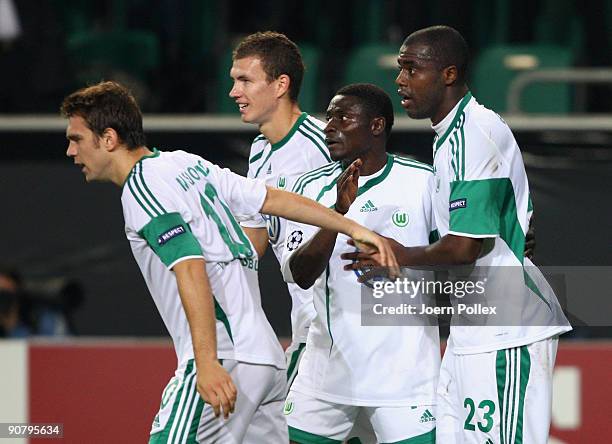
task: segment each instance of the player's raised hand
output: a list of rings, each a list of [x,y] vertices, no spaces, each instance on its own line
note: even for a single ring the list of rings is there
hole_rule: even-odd
[[[335,210],[341,214],[345,215],[356,198],[358,187],[358,180],[362,163],[361,159],[357,159],[351,163],[339,177],[337,183],[337,198],[335,206]]]
[[[214,360],[198,367],[197,372],[197,388],[198,392],[204,401],[212,406],[215,416],[219,417],[221,412],[226,420],[234,411],[237,394],[237,390],[229,374],[221,365],[218,361]]]

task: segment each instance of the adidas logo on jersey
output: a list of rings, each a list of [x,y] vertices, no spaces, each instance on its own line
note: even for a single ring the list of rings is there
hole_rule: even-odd
[[[435,421],[435,418],[427,408],[420,419],[420,423]]]
[[[379,209],[371,202],[373,201],[369,200],[361,207],[360,212],[369,212],[376,211]]]
[[[269,166],[266,174],[268,175],[272,174],[272,168],[271,163]]]

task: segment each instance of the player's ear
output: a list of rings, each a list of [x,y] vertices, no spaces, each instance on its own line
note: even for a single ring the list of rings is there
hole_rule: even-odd
[[[120,143],[120,139],[117,132],[112,128],[109,127],[104,130],[100,138],[102,146],[108,151],[113,151]]]
[[[371,122],[371,129],[372,133],[374,136],[378,136],[384,133],[386,125],[386,120],[384,117],[380,116],[380,117],[373,118]]]
[[[282,74],[276,79],[277,85],[277,98],[279,98],[288,93],[291,81],[290,77],[286,74]]]
[[[451,65],[444,68],[442,73],[445,84],[445,85],[449,86],[456,82],[458,77],[458,71],[456,66],[455,65]]]

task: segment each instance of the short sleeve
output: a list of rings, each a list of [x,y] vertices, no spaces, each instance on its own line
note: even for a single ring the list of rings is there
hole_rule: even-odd
[[[304,244],[318,232],[319,228],[311,225],[303,224],[292,221],[288,221],[286,228],[286,235],[284,248],[280,263],[281,265],[281,270],[284,280],[289,283],[294,283],[294,281],[290,265],[290,261],[292,256],[300,246]]]
[[[246,221],[258,215],[264,203],[267,193],[267,189],[264,180],[244,177],[234,173],[230,170],[226,168],[221,168],[216,165],[212,165],[211,171],[215,176],[215,182],[218,187],[219,194],[223,196],[232,213],[238,221]]]
[[[289,283],[294,283],[294,281],[290,265],[291,258],[301,245],[305,243],[317,233],[319,229],[319,227],[287,220],[283,253],[280,260],[281,272],[285,281]],[[312,196],[308,195],[308,188],[301,194],[312,199]]]
[[[449,213],[449,233],[459,235],[478,238],[495,237],[501,233],[503,224],[510,222],[503,219],[513,216],[506,213],[510,202],[514,205],[514,195],[511,182],[508,176],[508,167],[495,142],[487,131],[480,128],[470,133],[468,138],[460,129],[451,148],[449,160],[454,176],[450,184]],[[516,219],[516,207],[513,215]]]
[[[127,234],[142,238],[168,268],[172,268],[177,262],[188,258],[203,257],[201,246],[191,231],[189,224],[190,215],[182,201],[180,196],[176,195],[169,186],[153,174],[146,171],[148,165],[143,166],[140,162],[135,167],[125,184],[122,196],[122,204]]]

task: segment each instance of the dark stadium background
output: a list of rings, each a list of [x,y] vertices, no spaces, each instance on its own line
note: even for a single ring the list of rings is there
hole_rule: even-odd
[[[148,355],[147,340],[167,335],[124,237],[119,189],[109,184],[86,184],[80,171],[66,158],[65,121],[57,115],[61,99],[74,89],[102,79],[115,79],[129,84],[143,107],[148,144],[164,150],[184,149],[245,174],[250,142],[257,134],[256,128],[242,123],[228,94],[230,50],[246,34],[267,29],[284,32],[300,45],[308,62],[301,109],[321,115],[335,90],[356,78],[354,72],[365,72],[372,59],[359,66],[358,50],[379,48],[377,63],[387,66],[382,86],[393,93],[394,55],[406,35],[419,28],[435,24],[453,25],[465,36],[472,51],[473,67],[470,86],[479,101],[500,112],[513,130],[523,152],[534,204],[537,245],[534,261],[539,265],[570,266],[612,266],[612,83],[556,83],[525,88],[519,112],[509,113],[508,94],[513,72],[503,64],[517,54],[533,54],[521,72],[537,69],[595,70],[612,68],[612,0],[378,1],[374,0],[289,2],[277,0],[251,2],[200,0],[48,0],[12,0],[20,21],[20,34],[15,38],[0,37],[0,264],[18,268],[28,288],[52,300],[66,283],[72,283],[84,296],[72,319],[77,337],[137,337],[124,351],[149,370],[164,352],[165,366],[150,387],[160,387],[174,364],[166,343],[150,347],[157,355]],[[582,329],[563,342],[556,365],[577,370],[582,403],[580,421],[563,425],[553,416],[553,431],[569,443],[600,442],[584,433],[596,431],[606,437],[597,415],[608,413],[609,391],[594,385],[599,373],[609,380],[612,344],[603,338],[612,336],[612,315],[608,326]],[[65,379],[73,370],[62,370],[66,342],[40,345],[36,340],[28,342],[29,375],[30,419],[49,419],[52,411],[69,429],[80,425],[78,408],[72,418],[54,399],[47,404],[35,400],[45,388],[45,376],[58,383],[77,384]],[[290,300],[270,250],[260,264],[260,282],[264,308],[279,337],[290,336]],[[432,132],[427,122],[413,122],[398,111],[390,149],[430,163]],[[154,388],[141,415],[138,433],[145,433],[158,402],[158,389]],[[135,407],[145,395],[143,386],[133,388]],[[85,356],[96,366],[103,355],[96,349]],[[118,386],[126,390],[140,379],[132,375]],[[79,366],[75,374],[85,380],[90,368]],[[17,409],[0,402],[0,423],[4,412]],[[610,291],[584,297],[609,299]],[[110,377],[100,369],[95,378]]]

